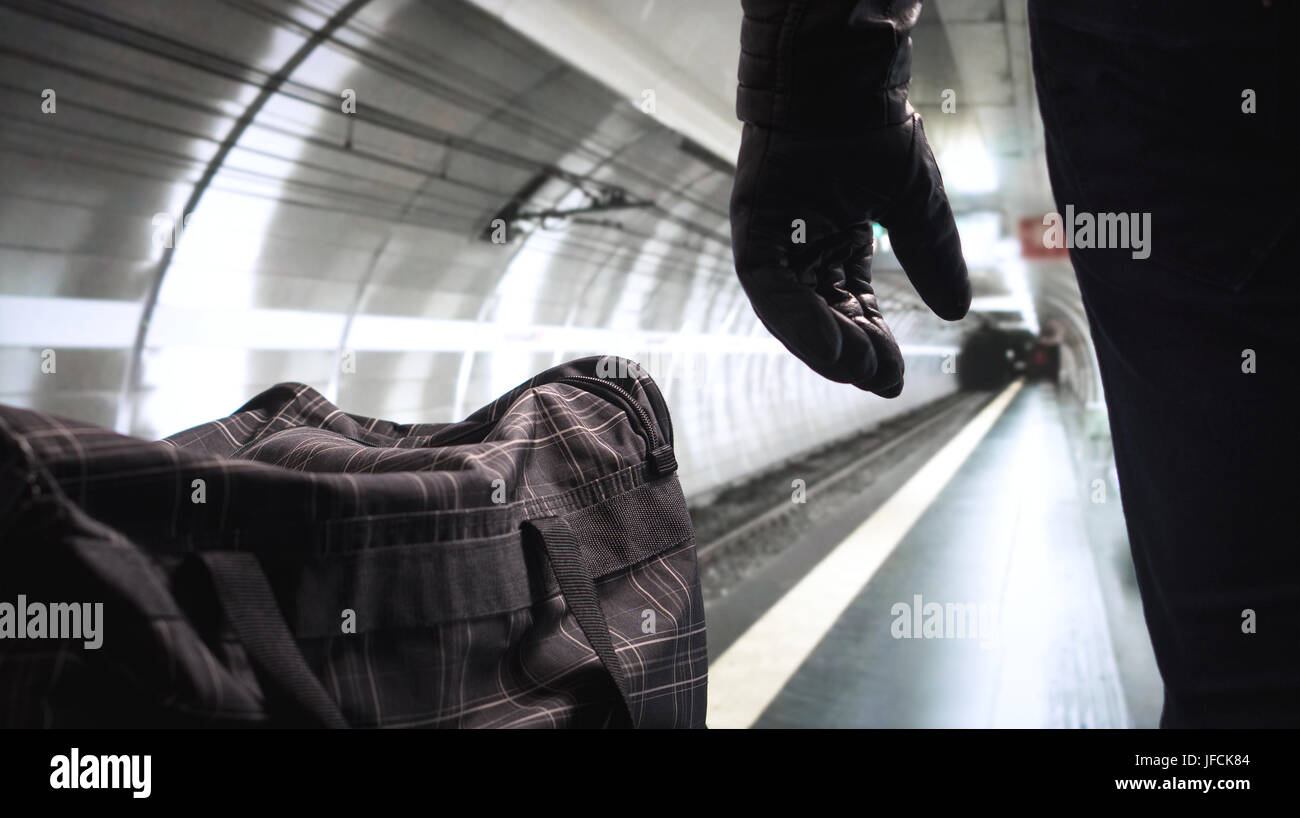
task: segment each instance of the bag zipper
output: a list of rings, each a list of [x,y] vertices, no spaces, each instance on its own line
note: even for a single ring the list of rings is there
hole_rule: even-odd
[[[676,472],[677,464],[671,442],[661,438],[656,420],[630,392],[607,379],[576,375],[564,377],[548,383],[567,383],[602,395],[607,399],[620,406],[633,421],[632,425],[647,444],[648,462],[653,473],[661,476]],[[370,446],[374,445],[322,427],[289,427],[250,441],[239,447],[227,457],[236,457],[255,445],[265,442],[284,432],[302,428],[312,428],[334,434],[360,444]],[[447,441],[440,441],[437,445],[453,445],[456,441],[471,436],[482,429],[472,428]],[[647,391],[648,398],[655,404],[655,397]]]
[[[640,425],[641,436],[646,440],[649,465],[656,475],[672,474],[678,468],[670,441],[661,441],[657,424],[650,414],[631,393],[609,380],[587,376],[566,376],[556,381],[586,388],[588,391],[601,392],[615,403],[620,405],[628,415],[638,421],[634,426]]]

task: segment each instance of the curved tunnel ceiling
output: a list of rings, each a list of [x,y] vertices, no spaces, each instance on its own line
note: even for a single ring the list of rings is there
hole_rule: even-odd
[[[937,364],[959,341],[961,329],[932,318],[886,258],[879,276],[883,305],[908,354],[909,382],[903,398],[888,402],[821,380],[786,353],[759,325],[734,278],[727,235],[730,166],[712,151],[512,28],[505,18],[466,2],[405,0],[226,0],[203,3],[6,0],[0,3],[0,93],[12,114],[0,125],[0,399],[154,438],[232,411],[255,392],[285,379],[311,383],[348,411],[406,422],[455,419],[544,367],[582,354],[619,353],[642,360],[665,388],[681,436],[682,478],[688,492],[701,493],[789,455],[838,438],[956,388]],[[45,349],[58,353],[57,375],[39,367]],[[494,219],[506,225],[503,244],[492,241]],[[1001,287],[993,270],[986,292]],[[53,90],[54,112],[41,108]]]

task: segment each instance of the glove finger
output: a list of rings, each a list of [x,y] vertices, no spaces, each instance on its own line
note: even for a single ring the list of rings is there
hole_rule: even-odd
[[[894,199],[879,220],[888,229],[894,253],[922,300],[940,317],[952,321],[961,319],[968,312],[971,299],[971,287],[952,210],[942,184],[942,179],[918,116],[914,115],[912,121],[912,141],[908,171]]]
[[[836,310],[811,286],[795,280],[783,269],[765,268],[740,278],[756,314],[767,328],[789,351],[822,376],[838,382],[856,384],[874,377],[876,369],[874,347],[861,326],[849,317]]]
[[[903,387],[904,363],[901,351],[881,312],[871,281],[871,245],[867,244],[863,251],[849,257],[844,264],[844,289],[853,299],[853,319],[870,343],[877,362],[875,374],[854,384],[858,387],[886,398],[898,397]]]

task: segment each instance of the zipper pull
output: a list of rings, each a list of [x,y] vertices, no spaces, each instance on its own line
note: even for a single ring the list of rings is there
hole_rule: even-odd
[[[649,452],[648,462],[653,473],[658,476],[665,476],[673,473],[677,470],[678,466],[671,444],[666,443]]]

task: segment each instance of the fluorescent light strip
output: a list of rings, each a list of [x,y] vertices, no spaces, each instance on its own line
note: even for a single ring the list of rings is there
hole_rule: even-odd
[[[140,302],[74,298],[35,297],[0,295],[0,346],[22,346],[40,348],[131,348],[143,310]]]
[[[1022,387],[1018,380],[1005,389],[866,520],[745,631],[709,668],[708,725],[715,728],[746,728],[752,726],[798,670],[891,553],[959,469]]]
[[[626,331],[618,329],[450,320],[378,315],[358,315],[347,344],[353,351],[521,351],[592,350],[614,354],[625,351],[701,354],[787,354],[779,342],[767,335],[754,335]],[[149,348],[211,347],[229,349],[302,350],[335,350],[346,317],[341,313],[223,307],[198,308],[159,304],[148,337]],[[140,313],[138,302],[0,295],[0,346],[117,349],[131,347]],[[902,351],[908,356],[944,356],[958,351],[956,346],[903,344]]]

